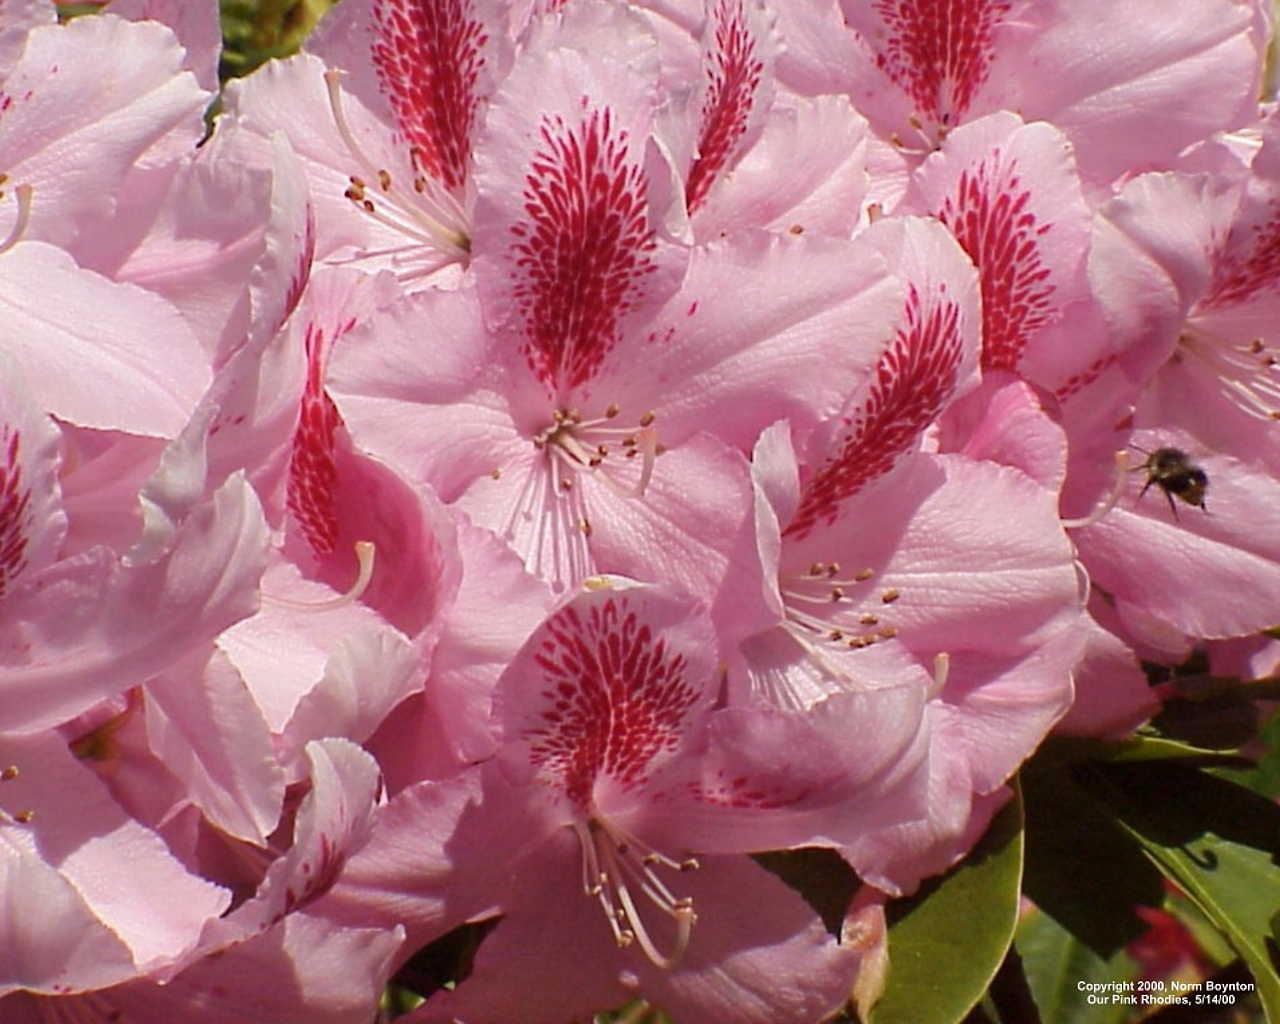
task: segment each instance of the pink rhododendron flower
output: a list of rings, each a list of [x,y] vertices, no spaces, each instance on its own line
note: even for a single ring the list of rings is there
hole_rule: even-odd
[[[737,1021],[810,1019],[837,1006],[846,994],[857,955],[833,940],[798,897],[736,852],[767,847],[788,818],[821,818],[823,808],[857,791],[862,821],[881,822],[914,812],[912,768],[924,750],[918,739],[919,694],[904,686],[855,697],[868,727],[858,773],[832,767],[822,751],[795,746],[776,722],[750,711],[714,711],[720,688],[711,622],[695,603],[662,590],[603,579],[562,606],[529,638],[497,685],[494,718],[503,740],[497,758],[446,783],[421,783],[402,791],[376,820],[375,836],[313,910],[348,920],[373,917],[406,922],[411,947],[471,917],[502,912],[502,921],[483,947],[470,981],[429,1001],[420,1020],[468,1017],[551,1020],[624,1001],[637,989],[674,1013]],[[549,920],[558,924],[554,948],[534,940]],[[767,948],[770,996],[757,986]],[[740,913],[744,885],[753,892],[751,915]],[[572,973],[576,984],[545,984]],[[527,988],[535,970],[544,982]]]
[[[804,423],[839,404],[844,376],[867,362],[874,329],[898,304],[898,287],[877,255],[859,244],[747,234],[695,253],[661,237],[663,187],[647,171],[659,154],[647,128],[654,114],[646,83],[630,70],[567,48],[540,50],[519,62],[491,107],[477,176],[476,285],[445,293],[418,293],[356,330],[333,354],[331,391],[358,442],[510,541],[533,571],[563,590],[600,567],[647,576],[657,555],[684,586],[724,591],[723,559],[711,541],[733,531],[748,545],[749,485],[744,461],[705,433],[746,450],[765,423],[788,413]],[[585,74],[599,81],[593,93],[618,105],[582,110],[574,84]],[[588,208],[619,226],[602,244],[577,211]],[[746,306],[729,291],[758,281],[762,300]],[[419,340],[420,323],[433,324],[432,359],[423,360]],[[533,89],[546,113],[531,123],[525,98]],[[785,280],[786,289],[771,302],[762,297]]]
[[[0,994],[21,990],[56,995],[105,987],[173,963],[194,948],[202,926],[227,908],[230,893],[188,872],[167,850],[158,836],[126,815],[88,768],[79,763],[56,734],[0,737],[0,853],[3,860],[3,887],[10,912],[3,916],[4,954],[0,958]]]
[[[31,731],[54,725],[158,672],[253,610],[266,539],[258,500],[240,475],[195,501],[183,480],[203,479],[198,453],[176,446],[139,495],[148,510],[147,528],[135,546],[122,552],[98,545],[70,558],[57,559],[58,540],[65,519],[59,514],[53,482],[56,435],[47,422],[11,400],[6,403],[5,575],[4,624],[0,631],[0,722],[7,731]]]
[[[307,52],[228,89],[228,103],[240,122],[265,137],[285,129],[306,167],[319,213],[321,258],[371,269],[391,268],[405,281],[423,278],[470,258],[472,226],[472,146],[487,101],[510,61],[507,14],[499,3],[438,3],[415,0],[362,0],[333,9],[307,43]]]
[[[1087,182],[1104,186],[1131,169],[1168,165],[1181,149],[1225,128],[1240,127],[1251,118],[1267,22],[1262,4],[1223,2],[1202,5],[1185,17],[1171,18],[1159,3],[1126,6],[1123,10],[1105,3],[1033,3],[987,0],[956,6],[929,0],[905,3],[840,1],[865,56],[835,67],[833,75],[877,128],[907,150],[926,152],[939,146],[953,129],[998,110],[1015,110],[1028,120],[1052,122],[1070,137]]]
[[[211,98],[181,66],[183,51],[170,30],[154,22],[134,23],[106,15],[31,28],[19,55],[11,48],[12,63],[0,64],[0,117],[4,126],[0,154],[6,184],[32,189],[26,237],[74,247],[95,245],[94,232],[111,213],[118,193],[133,165],[155,152],[157,159],[171,159],[175,136],[181,149],[195,144],[203,134],[202,113]],[[0,206],[0,224],[5,232],[20,218],[23,203]],[[102,62],[83,59],[86,54],[120,54],[122,59]]]

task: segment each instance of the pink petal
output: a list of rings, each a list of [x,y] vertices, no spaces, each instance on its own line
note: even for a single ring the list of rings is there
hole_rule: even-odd
[[[34,574],[54,562],[60,554],[67,531],[67,516],[63,510],[58,477],[61,466],[61,434],[54,422],[24,398],[25,384],[0,356],[0,364],[14,389],[0,391],[0,601],[13,590],[23,574]]]
[[[654,106],[650,83],[633,68],[571,49],[528,48],[490,106],[484,138],[477,150],[476,273],[490,326],[521,351],[529,370],[555,402],[568,402],[571,391],[582,398],[624,333],[652,313],[674,292],[685,272],[687,254],[660,236],[667,202],[661,156],[650,138]],[[641,40],[635,25],[620,14],[611,30],[624,40]]]
[[[365,844],[371,833],[375,804],[381,786],[378,766],[369,755],[349,741],[333,738],[306,744],[311,789],[299,809],[293,825],[293,841],[286,853],[271,863],[255,895],[206,931],[204,942],[214,944],[262,933],[284,916],[294,914],[324,894],[335,881],[349,856]]]
[[[0,705],[0,728],[29,730],[43,728],[67,719],[103,697],[117,693],[159,672],[187,651],[206,642],[253,610],[266,542],[265,529],[256,497],[240,477],[232,479],[177,526],[172,548],[154,561],[127,565],[102,548],[54,566],[33,577],[6,601],[4,638],[0,647],[0,685],[7,697]]]
[[[405,789],[377,811],[370,841],[351,856],[332,888],[307,908],[309,913],[353,926],[404,926],[408,936],[404,957],[467,920],[482,918],[511,897],[510,873],[530,846],[544,840],[550,830],[524,791],[515,792],[490,769],[482,800],[481,771],[474,768],[444,782],[423,782]]]
[[[656,319],[650,330],[620,346],[600,395],[627,409],[654,409],[657,413],[656,429],[669,447],[695,431],[708,430],[726,442],[748,451],[764,426],[787,417],[799,433],[835,412],[879,354],[884,341],[884,325],[895,320],[903,305],[903,287],[870,242],[817,237],[780,237],[752,230],[696,250],[684,285]]]
[[[940,438],[940,450],[956,451],[976,461],[986,461],[1014,467],[1051,492],[1061,491],[1066,475],[1067,440],[1063,431],[1042,408],[1041,400],[1030,386],[1003,373],[993,373],[985,378],[981,386],[948,407]]]
[[[41,859],[71,885],[84,906],[124,944],[137,969],[145,971],[175,960],[193,946],[203,923],[224,911],[230,901],[228,892],[187,872],[170,854],[160,837],[125,814],[92,772],[77,761],[57,736],[7,739],[3,763],[16,765],[20,774],[1,783],[6,806],[35,811],[29,824],[3,826],[8,847]],[[93,945],[118,965],[119,955],[100,936]],[[43,915],[25,918],[25,930],[38,935]],[[54,885],[55,898],[69,910],[65,888]]]
[[[182,1020],[197,1024],[244,1024],[249,1021],[269,1021],[273,1024],[367,1024],[390,974],[390,961],[403,936],[399,929],[344,928],[300,914],[290,914],[273,929],[199,960],[173,980],[163,984],[142,980],[88,996],[74,1012],[123,1014],[123,1020]],[[45,1021],[51,1007],[28,1004],[33,1021]]]
[[[897,332],[892,342],[880,352],[874,367],[857,383],[838,418],[831,418],[809,437],[811,474],[802,481],[799,507],[784,529],[787,535],[802,539],[820,520],[833,521],[840,507],[875,479],[890,471],[898,459],[918,445],[920,436],[953,398],[975,385],[979,326],[977,279],[971,264],[945,231],[932,222],[914,218],[895,218],[873,225],[862,236],[875,245],[909,282],[906,298],[897,315]]]
[[[261,847],[279,823],[286,781],[275,756],[267,724],[243,679],[225,654],[216,648],[211,655],[201,650],[149,681],[146,686],[147,735],[151,750],[184,783],[189,798],[213,824],[230,835]]]
[[[447,609],[439,643],[433,656],[425,709],[415,723],[419,739],[405,741],[403,732],[387,735],[389,750],[379,759],[385,764],[386,756],[414,762],[449,757],[456,767],[479,761],[494,750],[489,717],[492,690],[506,665],[551,610],[552,594],[548,586],[526,572],[519,558],[491,532],[474,526],[464,519],[459,525],[459,543],[464,571],[456,600]]]
[[[1131,648],[1095,620],[1090,619],[1087,643],[1081,660],[1074,670],[1075,700],[1067,715],[1057,724],[1055,731],[1069,735],[1120,737],[1126,735],[1159,711],[1160,706]]]
[[[826,96],[775,104],[763,125],[759,139],[737,159],[731,178],[709,192],[693,223],[699,240],[708,241],[745,226],[764,227],[776,232],[831,234],[844,237],[852,236],[868,188],[866,122],[843,97]]]
[[[348,88],[383,119],[411,155],[415,172],[438,180],[447,189],[460,192],[469,175],[471,146],[480,106],[491,94],[509,59],[504,7],[489,0],[363,0],[332,10],[306,43],[308,51],[348,73]]]
[[[393,708],[423,685],[423,665],[418,655],[404,638],[389,629],[366,629],[343,636],[329,655],[323,677],[301,697],[285,730],[282,758],[296,754],[307,742],[325,737],[341,736],[362,743],[369,739]]]
[[[1068,304],[1084,293],[1083,267],[1090,236],[1090,214],[1080,190],[1067,140],[1049,124],[1023,124],[1015,115],[1000,112],[961,128],[949,135],[945,147],[925,161],[916,174],[905,204],[909,210],[933,213],[947,225],[978,268],[982,287],[984,369],[1018,370],[1025,355],[1036,351],[1039,334],[1062,317]]]
[[[0,81],[6,77],[22,52],[27,36],[32,28],[53,22],[57,12],[44,0],[4,0],[0,5],[0,47]]]
[[[23,243],[1,256],[4,272],[0,282],[0,306],[10,327],[4,349],[28,383],[30,400],[41,409],[78,425],[172,438],[185,423],[210,378],[207,360],[191,330],[176,311],[161,299],[134,286],[114,282],[76,266],[65,252],[40,243]],[[57,302],[36,302],[41,295],[57,295]],[[158,358],[157,338],[164,338],[163,359]]]
[[[642,993],[677,1019],[734,1022],[738,1024],[798,1024],[823,1019],[847,1001],[859,955],[827,932],[810,906],[780,880],[744,857],[709,857],[701,860],[699,870],[680,877],[682,893],[692,898],[699,916],[688,951],[673,971],[661,972],[644,963],[637,968]]]
[[[965,750],[955,741],[958,723],[946,708],[934,704],[930,710],[930,730],[937,739],[938,748],[930,753],[928,783],[928,814],[921,819],[870,831],[853,839],[842,852],[864,880],[894,895],[914,892],[922,879],[941,873],[968,853],[986,830],[992,816],[1009,797],[1007,789],[983,795],[975,794]]]
[[[697,114],[695,157],[686,178],[686,205],[691,216],[704,204],[715,182],[731,170],[738,159],[758,138],[773,100],[772,62],[779,47],[765,8],[747,0],[708,0],[706,23],[701,37],[703,73],[691,97],[691,107]]]
[[[186,53],[182,66],[193,73],[201,88],[212,94],[218,90],[218,64],[222,41],[222,35],[216,8],[212,4],[187,2],[183,0],[112,0],[108,8],[109,12],[132,21],[152,20],[160,22],[173,30]]]
[[[317,257],[328,259],[340,252],[348,256],[353,252],[396,253],[406,245],[406,234],[365,214],[347,196],[352,176],[369,179],[362,160],[350,150],[336,126],[324,80],[325,66],[317,57],[301,54],[288,59],[267,62],[251,76],[227,82],[225,104],[238,126],[255,138],[261,151],[276,132],[284,132],[306,175],[318,223]],[[386,169],[396,183],[412,182],[413,172],[407,155],[395,146],[386,125],[353,96],[344,92],[342,109],[361,152],[378,168]]]
[[[719,689],[713,635],[704,610],[694,601],[663,588],[618,583],[577,594],[531,635],[496,685],[494,712],[504,735],[501,763],[521,782],[534,778],[543,784],[565,818],[625,805],[689,742]]]
[[[1277,515],[1280,487],[1272,475],[1236,458],[1207,449],[1193,436],[1168,425],[1134,433],[1134,443],[1150,451],[1163,446],[1181,449],[1204,468],[1210,482],[1204,509],[1189,507],[1171,509],[1164,493],[1139,494],[1146,481],[1145,473],[1130,474],[1124,497],[1101,521],[1075,533],[1081,557],[1095,584],[1124,604],[1160,620],[1174,630],[1194,637],[1219,638],[1264,630],[1280,597],[1279,553],[1272,542],[1280,528]]]
[[[4,842],[0,844],[0,883],[6,895],[6,912],[0,919],[0,941],[7,952],[0,975],[0,993],[19,991],[61,993],[100,988],[132,977],[138,972],[128,946],[96,916],[81,894],[38,854]],[[0,999],[0,1009],[9,1014],[8,1000]]]
[[[621,497],[606,487],[595,487],[588,497],[592,528],[589,548],[598,565],[611,571],[650,581],[673,585],[706,601],[726,643],[732,642],[737,630],[761,615],[770,597],[759,571],[749,467],[741,455],[709,436],[698,435],[661,456],[644,498]]]
[[[1254,115],[1262,50],[1269,30],[1261,6],[1218,0],[1193,6],[1177,19],[1166,18],[1159,0],[1126,5],[1124,12],[1102,0],[1071,3],[1068,15],[1018,51],[1007,72],[1017,80],[1019,108],[1027,119],[1050,119],[1073,139],[1085,180],[1105,184],[1129,170],[1168,164],[1182,148],[1218,132],[1240,126]]]
[[[33,211],[27,237],[62,244],[71,243],[97,219],[110,213],[115,193],[130,168],[174,132],[185,148],[203,136],[203,111],[210,98],[181,67],[183,52],[169,29],[154,23],[134,23],[106,15],[74,19],[69,24],[36,28],[3,87],[7,99],[0,145],[0,161],[13,184],[27,183],[34,187]],[[84,57],[106,53],[128,55],[127,59],[102,63]]]

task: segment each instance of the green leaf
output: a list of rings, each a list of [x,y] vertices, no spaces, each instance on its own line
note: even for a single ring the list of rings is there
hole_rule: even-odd
[[[1103,960],[1107,961],[1147,928],[1133,912],[1134,905],[1161,906],[1165,890],[1159,873],[1132,838],[1117,823],[1112,812],[1081,784],[1089,766],[1062,762],[1045,750],[1025,766],[1021,774],[1026,812],[1026,860],[1023,891],[1040,907]]]
[[[1094,761],[1128,762],[1162,760],[1194,760],[1200,763],[1250,764],[1233,749],[1221,750],[1197,746],[1163,736],[1138,734],[1121,740],[1108,740],[1085,738],[1058,738],[1050,740],[1046,745],[1054,758],[1067,762]]]
[[[871,1013],[869,1024],[955,1024],[979,1001],[999,967],[1011,943],[1017,919],[1023,858],[1023,819],[1020,795],[1015,794],[968,857],[944,876],[927,884],[914,898],[890,904],[887,909],[890,968],[885,993]]]
[[[1259,997],[1271,1022],[1280,1022],[1280,960],[1271,924],[1280,909],[1280,807],[1247,789],[1185,765],[1166,763],[1098,766],[1089,785],[1162,873],[1175,882],[1228,940],[1253,974]]]
[[[1101,958],[1043,911],[1035,909],[1024,916],[1017,930],[1016,945],[1022,960],[1025,973],[1043,1021],[1055,1024],[1125,1024],[1133,1009],[1111,999],[1110,993],[1106,988],[1089,989],[1091,985],[1105,986],[1108,982],[1121,985],[1137,978],[1139,965],[1122,950],[1109,959]]]

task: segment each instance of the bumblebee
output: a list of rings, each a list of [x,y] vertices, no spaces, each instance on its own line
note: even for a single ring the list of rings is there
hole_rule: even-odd
[[[1192,462],[1189,456],[1181,450],[1173,447],[1161,447],[1152,452],[1143,452],[1147,457],[1146,461],[1134,469],[1148,472],[1147,479],[1139,494],[1139,501],[1154,483],[1163,491],[1176,519],[1177,509],[1173,499],[1177,498],[1186,504],[1198,507],[1207,512],[1205,496],[1209,481],[1204,470]]]

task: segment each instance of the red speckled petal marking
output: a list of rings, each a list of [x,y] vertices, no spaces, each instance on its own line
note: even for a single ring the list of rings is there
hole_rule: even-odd
[[[951,127],[960,120],[989,74],[993,51],[993,31],[1013,6],[1008,0],[879,0],[873,5],[889,33],[877,56],[877,65],[912,98],[920,117]]]
[[[553,616],[543,628],[543,638],[534,660],[542,672],[546,707],[540,714],[541,724],[529,730],[530,758],[545,780],[549,775],[578,807],[588,808],[594,780],[605,774],[628,789],[642,782],[655,756],[675,750],[684,738],[689,717],[702,693],[702,685],[692,685],[686,678],[686,657],[671,650],[641,619],[625,597],[615,596],[583,608],[571,604]]]
[[[31,500],[30,488],[24,484],[20,458],[21,440],[20,433],[6,424],[0,424],[0,540],[0,598],[4,597],[19,574],[26,566],[28,538],[31,528],[29,507]]]
[[[688,210],[691,214],[701,205],[717,176],[726,166],[738,141],[745,132],[764,66],[757,54],[756,40],[751,35],[740,0],[718,0],[712,13],[714,21],[713,46],[704,56],[710,86],[703,103],[697,157],[689,173],[686,189]]]
[[[1052,225],[1040,222],[1030,208],[1032,194],[1019,175],[1016,160],[1003,161],[998,151],[976,166],[964,171],[953,194],[945,200],[936,215],[952,232],[979,269],[983,310],[983,369],[1015,371],[1029,338],[1052,318],[1054,287],[1049,279],[1050,272],[1041,257],[1041,240]]]
[[[287,506],[317,556],[329,555],[334,552],[339,526],[334,511],[334,493],[337,477],[334,449],[335,432],[342,422],[340,414],[324,388],[324,334],[315,324],[308,324],[305,337],[305,349],[308,362],[308,376],[301,400],[299,421],[294,435],[287,489]],[[344,325],[349,330],[354,322]]]
[[[1208,297],[1200,302],[1197,313],[1229,307],[1247,301],[1260,291],[1274,289],[1280,284],[1280,199],[1271,203],[1271,216],[1269,220],[1251,226],[1252,243],[1242,257],[1224,259],[1216,265],[1213,283]]]
[[[656,269],[654,237],[647,220],[647,177],[640,165],[628,162],[626,131],[616,127],[610,109],[589,109],[580,123],[571,127],[560,116],[544,118],[540,128],[541,144],[525,176],[524,209],[528,221],[512,226],[515,281],[512,294],[525,337],[522,349],[532,371],[553,393],[584,385],[595,376],[617,340],[619,320],[644,297],[644,278]]]
[[[925,304],[914,286],[907,298],[906,323],[878,362],[870,388],[861,404],[845,419],[846,428],[829,460],[804,484],[799,508],[784,534],[801,538],[821,519],[829,523],[836,518],[841,503],[887,471],[943,409],[955,387],[963,352],[959,305],[940,290],[936,300]]]
[[[373,63],[418,170],[452,188],[459,188],[466,179],[476,102],[476,85],[485,61],[483,50],[489,35],[467,0],[377,0],[374,9],[375,36],[371,51]]]

